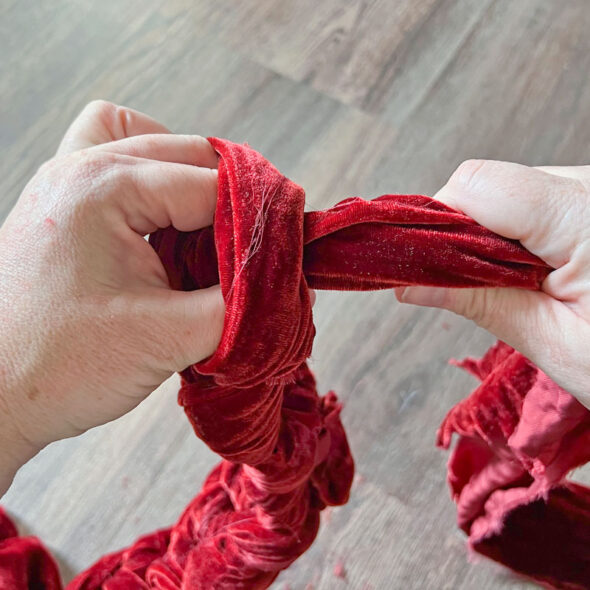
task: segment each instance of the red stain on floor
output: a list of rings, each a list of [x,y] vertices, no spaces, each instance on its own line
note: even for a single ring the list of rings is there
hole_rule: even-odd
[[[345,571],[344,564],[340,561],[335,564],[333,571],[334,576],[343,579],[347,576]]]

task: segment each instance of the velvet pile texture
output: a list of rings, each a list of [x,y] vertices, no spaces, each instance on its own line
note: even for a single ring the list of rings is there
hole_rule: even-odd
[[[325,211],[304,213],[304,192],[249,146],[214,138],[209,139],[219,156],[218,202],[213,227],[185,233],[166,227],[149,238],[165,266],[172,289],[194,290],[220,283],[227,309],[222,340],[214,355],[184,370],[178,399],[198,436],[223,458],[173,527],[143,536],[128,548],[103,557],[66,587],[70,590],[126,590],[263,589],[309,547],[317,534],[321,509],[347,502],[355,468],[340,417],[341,407],[333,391],[320,398],[306,360],[310,356],[314,335],[309,289],[370,290],[412,285],[460,287],[517,287],[537,290],[551,269],[516,242],[497,236],[461,213],[422,195],[386,195],[370,201],[352,197]],[[590,489],[565,481],[568,471],[590,459],[590,413],[519,353],[499,342],[480,360],[468,359],[459,364],[481,380],[480,387],[448,413],[438,433],[438,445],[448,447],[455,432],[459,439],[449,462],[449,481],[458,512],[458,521],[475,550],[550,587],[570,589],[590,588]],[[35,537],[20,537],[6,514],[0,511],[0,590],[62,589],[57,567],[49,553]]]

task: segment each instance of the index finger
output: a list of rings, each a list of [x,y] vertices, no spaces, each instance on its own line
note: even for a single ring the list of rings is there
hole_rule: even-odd
[[[169,133],[165,135],[161,134],[147,134],[136,137],[125,138],[89,148],[90,150],[130,156],[139,158],[199,166],[214,169],[218,164],[218,157],[210,142],[202,136],[194,135],[181,135]]]

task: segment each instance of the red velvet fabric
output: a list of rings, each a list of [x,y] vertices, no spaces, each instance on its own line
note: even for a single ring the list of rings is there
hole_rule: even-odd
[[[58,568],[54,560],[39,540],[35,537],[19,537],[16,528],[0,506],[0,590],[62,590]]]
[[[186,234],[167,227],[149,238],[162,260],[173,288],[191,290],[220,282],[226,306],[223,337],[215,354],[183,371],[179,400],[198,435],[223,458],[173,528],[144,536],[128,549],[106,556],[71,582],[69,590],[202,589],[265,588],[311,544],[317,532],[321,509],[347,501],[355,468],[339,416],[340,406],[333,392],[320,399],[305,359],[310,355],[314,332],[308,289],[368,290],[415,284],[454,286],[510,286],[537,289],[550,269],[518,244],[489,232],[464,215],[424,196],[386,195],[372,201],[350,198],[326,211],[303,213],[305,193],[250,147],[218,139],[210,140],[220,156],[218,200],[214,226]],[[521,572],[560,588],[590,588],[588,571],[571,563],[584,556],[581,547],[588,511],[590,492],[579,486],[562,484],[567,470],[587,460],[584,451],[588,412],[517,353],[500,343],[480,361],[467,361],[463,364],[484,381],[478,390],[449,414],[439,433],[440,444],[447,446],[453,431],[462,435],[449,466],[449,479],[458,504],[459,518],[475,549]],[[5,517],[0,532],[0,588],[60,588],[53,560],[33,541],[18,538]],[[554,553],[526,549],[540,545],[540,529],[548,532],[563,551]],[[546,514],[546,522],[538,523],[538,513]]]
[[[453,432],[461,435],[449,461],[448,477],[452,495],[457,504],[458,523],[468,534],[472,548],[549,587],[579,590],[590,588],[590,489],[564,479],[570,471],[590,460],[590,412],[524,357],[500,341],[479,360],[470,359],[457,363],[481,380],[481,384],[469,397],[451,410],[442,424],[438,434],[438,444],[448,448]]]

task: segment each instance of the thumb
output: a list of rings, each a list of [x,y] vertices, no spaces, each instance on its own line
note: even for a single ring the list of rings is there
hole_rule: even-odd
[[[220,287],[217,285],[209,288],[192,291],[180,291],[164,289],[157,289],[157,293],[149,298],[143,311],[151,319],[146,326],[150,331],[149,338],[157,343],[156,352],[158,364],[162,363],[162,369],[169,371],[179,371],[210,356],[216,349],[220,341],[223,330],[225,309]]]
[[[181,291],[156,288],[155,295],[143,300],[140,322],[144,325],[149,332],[148,340],[155,343],[153,356],[157,356],[157,361],[165,372],[178,372],[212,355],[220,343],[224,327],[225,307],[220,284],[213,287],[191,291]],[[316,294],[314,290],[309,290],[312,308],[316,301]]]
[[[399,302],[446,309],[473,321],[542,366],[556,368],[555,348],[560,334],[567,333],[569,327],[575,327],[576,316],[567,306],[543,292],[507,288],[487,289],[458,289],[417,286],[396,288],[396,296]],[[566,345],[565,339],[560,345]]]
[[[454,289],[418,286],[396,288],[396,296],[400,302],[446,309],[472,320],[520,352],[538,366],[557,383],[574,395],[585,405],[590,408],[590,396],[588,392],[588,369],[586,355],[582,352],[590,348],[590,332],[586,327],[586,322],[566,303],[560,301],[543,292],[504,288],[498,289]]]

